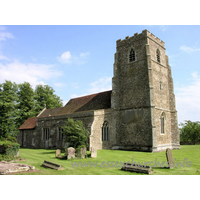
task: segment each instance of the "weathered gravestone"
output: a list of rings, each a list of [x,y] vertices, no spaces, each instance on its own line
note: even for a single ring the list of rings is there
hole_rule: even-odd
[[[168,148],[166,150],[166,156],[169,168],[169,169],[173,169],[174,167],[174,162],[172,152],[172,150]]]
[[[76,154],[77,158],[81,158],[84,159],[86,154],[86,148],[79,148],[81,149],[77,149],[77,153]]]
[[[67,159],[75,158],[75,149],[73,147],[69,147],[67,150],[66,155],[67,155]]]
[[[86,148],[81,148],[81,158],[85,158],[86,154]]]
[[[93,147],[91,147],[91,156],[92,158],[96,158],[97,156],[97,149]]]
[[[42,165],[43,167],[48,168],[59,170],[64,170],[64,169],[61,165],[47,161],[45,160]]]
[[[128,163],[124,163],[123,168],[122,166],[121,170],[133,172],[139,173],[152,174],[153,174],[153,171],[151,167],[149,166],[144,165],[140,165]]]
[[[55,155],[56,158],[59,157],[60,153],[61,155],[61,151],[62,150],[58,149],[56,151],[56,157]]]

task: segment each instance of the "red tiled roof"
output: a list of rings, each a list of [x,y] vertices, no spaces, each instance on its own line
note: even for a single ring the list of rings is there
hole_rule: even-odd
[[[20,130],[27,129],[31,129],[35,128],[37,120],[37,117],[33,117],[35,118],[30,118],[25,121],[18,129]]]
[[[40,118],[41,117],[45,117],[54,116],[64,107],[58,107],[60,108],[47,109],[38,117]]]
[[[111,95],[112,91],[105,91],[107,92],[103,92],[86,96],[72,99],[55,115],[59,115],[70,114],[77,112],[88,111],[92,110],[105,109],[111,108]]]
[[[82,97],[71,99],[64,107],[49,109],[45,110],[38,118],[48,117],[53,116],[68,114],[72,114],[76,112],[88,111],[102,109],[106,109],[111,108],[111,95],[112,91],[105,91],[107,92],[103,92],[90,95]],[[31,129],[35,128],[37,120],[37,117],[33,118],[30,118],[25,121],[19,128],[19,130],[27,129]]]

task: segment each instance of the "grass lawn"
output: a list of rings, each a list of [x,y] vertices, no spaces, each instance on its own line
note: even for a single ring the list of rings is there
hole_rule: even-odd
[[[131,151],[109,150],[98,150],[97,154],[97,158],[78,159],[72,160],[62,160],[55,158],[55,150],[37,149],[31,149],[22,148],[20,151],[20,157],[26,159],[26,161],[20,161],[22,163],[34,166],[41,171],[27,174],[40,175],[142,175],[138,173],[133,173],[121,170],[120,162],[131,162],[132,160],[137,163],[140,162],[149,162],[153,161],[153,166],[155,163],[155,159],[161,163],[166,160],[165,151],[157,153],[137,152]],[[183,163],[184,158],[187,158],[187,161],[192,161],[192,166],[190,162],[191,167],[187,167],[187,162],[183,168],[179,165],[173,169],[165,169],[158,166],[157,167],[153,167],[154,175],[200,175],[200,145],[182,145],[180,150],[174,150],[172,151],[175,164],[179,162]],[[45,160],[59,164],[65,169],[57,171],[58,170],[49,169],[41,167],[44,160]],[[79,161],[86,162],[90,162],[95,164],[98,161],[97,167],[72,167],[72,162],[78,163]],[[107,164],[108,161],[113,162],[111,165],[111,163]],[[100,167],[101,164],[106,167]],[[119,165],[115,162],[119,161]],[[112,166],[116,164],[118,167]],[[106,162],[103,165],[102,162]]]

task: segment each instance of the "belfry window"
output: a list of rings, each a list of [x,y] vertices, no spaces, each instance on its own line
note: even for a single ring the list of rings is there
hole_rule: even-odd
[[[129,62],[131,62],[135,61],[135,52],[132,48],[129,55]]]
[[[106,120],[103,124],[102,129],[102,141],[108,141],[109,139],[109,128],[108,123]]]
[[[160,120],[161,126],[161,134],[165,134],[165,113],[162,113]]]
[[[157,56],[157,62],[161,63],[160,62],[160,50],[158,48],[156,52]]]

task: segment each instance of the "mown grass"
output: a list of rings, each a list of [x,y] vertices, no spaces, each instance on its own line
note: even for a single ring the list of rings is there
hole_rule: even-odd
[[[109,150],[98,150],[97,158],[78,159],[70,160],[63,160],[55,158],[55,150],[37,149],[28,149],[24,148],[20,150],[20,157],[26,159],[26,161],[20,161],[22,163],[34,166],[41,171],[37,172],[29,173],[27,174],[40,175],[142,175],[138,173],[133,173],[121,170],[120,162],[124,162],[131,161],[138,163],[139,162],[149,162],[153,161],[153,164],[155,164],[155,158],[158,162],[162,163],[163,161],[167,162],[165,152],[154,153],[140,152],[131,151]],[[157,165],[157,167],[153,167],[154,175],[200,175],[200,145],[183,145],[180,150],[174,150],[172,151],[175,162],[175,169],[168,169],[162,168]],[[56,170],[45,168],[41,166],[44,161],[45,160],[59,164],[65,169],[63,170]],[[72,162],[78,163],[79,161],[95,163],[98,162],[97,167],[73,167]],[[183,163],[183,159],[187,158],[187,160],[192,162],[192,166],[187,167],[187,162],[183,168],[179,164],[176,168],[176,164],[179,162]],[[108,161],[114,161],[111,168],[111,163],[107,164]],[[120,163],[115,167],[113,164],[116,164],[117,160]],[[101,164],[106,167],[100,167]],[[188,166],[191,165],[190,162]]]

